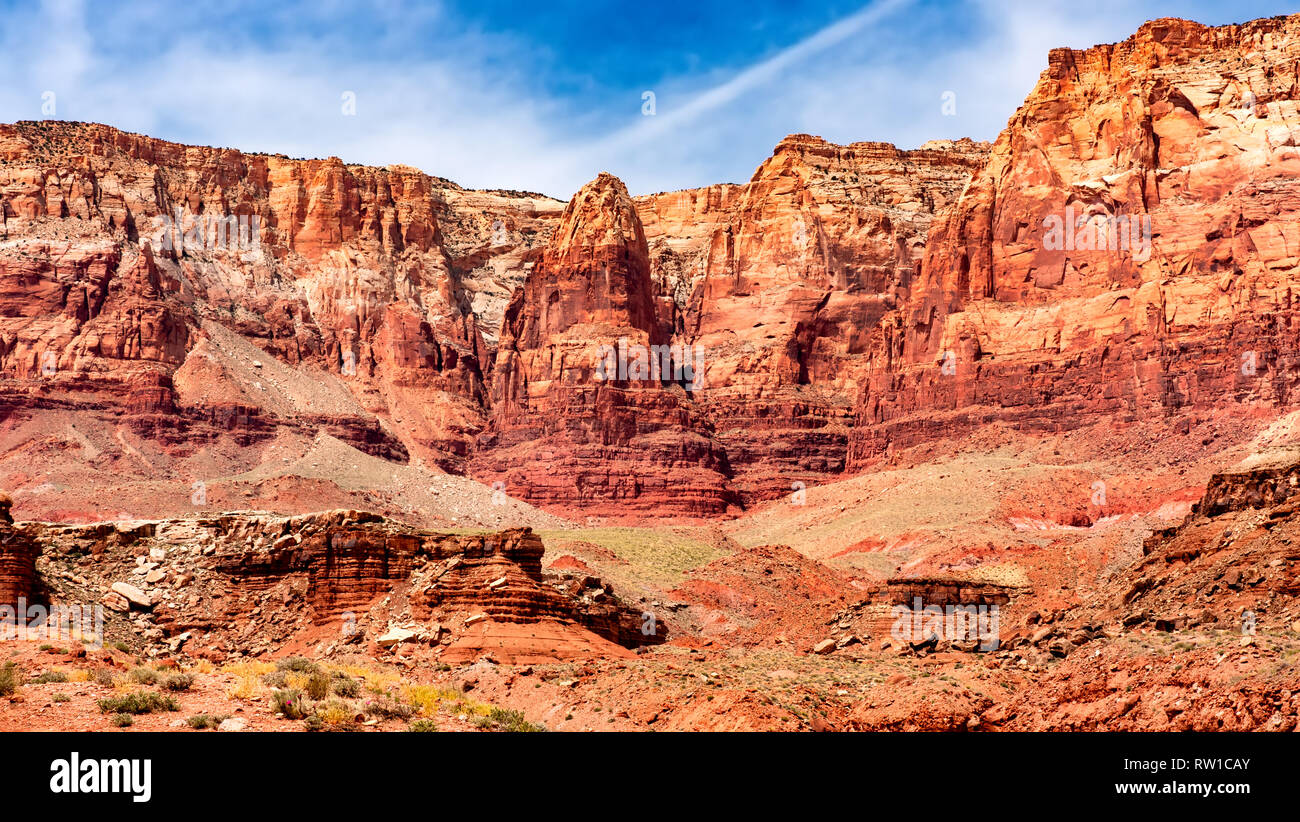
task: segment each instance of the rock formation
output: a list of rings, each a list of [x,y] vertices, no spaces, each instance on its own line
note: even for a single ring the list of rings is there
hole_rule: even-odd
[[[654,295],[646,241],[639,215],[622,182],[604,173],[578,193],[563,214],[552,238],[507,309],[494,372],[492,432],[480,440],[481,458],[473,465],[476,476],[502,479],[507,493],[517,489],[529,500],[561,505],[594,502],[615,508],[709,514],[724,511],[728,501],[725,454],[708,437],[708,423],[698,415],[692,399],[694,372],[689,350],[670,343],[670,325]]]
[[[460,466],[483,419],[486,347],[524,255],[560,204],[520,192],[464,192],[454,184],[402,166],[376,168],[179,145],[95,125],[57,122],[24,123],[0,127],[0,232],[7,242],[0,260],[0,369],[4,374],[2,407],[26,415],[56,407],[125,412],[153,435],[183,440],[223,435],[210,424],[228,407],[266,433],[305,420],[353,439],[364,450],[404,461],[408,455],[451,468]],[[246,367],[265,356],[349,398],[346,403],[285,393],[285,387]]]
[[[145,634],[160,650],[186,645],[187,653],[224,655],[233,651],[256,653],[311,638],[336,647],[379,642],[397,626],[439,653],[478,625],[538,626],[559,644],[514,642],[520,659],[557,658],[554,654],[623,653],[622,648],[661,643],[668,633],[664,623],[643,634],[640,610],[608,594],[593,602],[568,576],[545,574],[541,569],[542,541],[528,528],[466,536],[420,531],[362,511],[332,511],[294,517],[236,515],[66,527],[33,522],[18,530],[0,523],[27,547],[43,546],[55,568],[89,555],[95,563],[79,563],[78,574],[50,573],[64,599],[105,602],[110,637],[129,612],[144,612]],[[10,581],[11,551],[0,556],[0,586],[31,585],[33,552],[24,553],[28,576]],[[472,637],[456,657],[474,658]]]
[[[952,201],[985,154],[983,145],[967,142],[935,144],[911,153],[873,142],[841,147],[802,134],[783,141],[749,184],[656,195],[632,205],[618,180],[604,174],[577,195],[506,316],[493,387],[493,434],[481,440],[475,473],[500,479],[532,500],[555,504],[617,500],[612,512],[718,513],[731,504],[775,497],[842,472],[868,335],[911,283],[933,212]],[[615,351],[610,364],[647,357],[642,378],[609,380],[596,373],[604,351]]]
[[[9,511],[12,503],[7,495],[0,494],[0,606],[16,606],[21,599],[31,603],[37,596],[37,579],[35,563],[40,547],[24,534],[15,528]]]
[[[0,471],[16,502],[0,497],[0,606],[20,598],[105,607],[108,645],[13,645],[11,674],[35,674],[0,719],[40,729],[90,712],[117,687],[103,669],[227,660],[244,667],[208,673],[190,705],[236,700],[248,721],[289,722],[271,693],[320,660],[348,667],[368,655],[366,708],[335,690],[319,707],[345,726],[395,728],[408,715],[459,729],[521,726],[522,712],[557,729],[1297,730],[1295,660],[1300,650],[1300,410],[1296,410],[1300,186],[1300,15],[1215,28],[1179,20],[1154,20],[1121,44],[1052,51],[1037,85],[994,144],[940,140],[912,150],[791,135],[747,182],[632,198],[616,177],[602,173],[566,203],[519,191],[471,191],[405,167],[377,168],[177,145],[96,125],[51,122],[0,126]],[[135,500],[207,475],[184,514],[136,518],[99,484],[130,475]],[[933,608],[981,616],[994,635],[975,637],[927,622]],[[627,515],[642,528],[582,527],[581,518]],[[99,667],[91,681],[58,677],[77,658]],[[760,505],[792,492],[804,506]],[[437,521],[417,528],[392,510]],[[384,684],[404,668],[420,681]],[[274,658],[287,670],[253,673]]]
[[[1291,16],[1215,28],[1179,20],[1154,20],[1121,44],[1052,51],[1038,84],[994,144],[939,140],[908,152],[878,142],[837,146],[804,134],[785,138],[749,182],[630,198],[618,179],[603,173],[566,204],[522,192],[473,192],[402,166],[378,168],[178,145],[94,125],[42,121],[0,127],[0,417],[8,430],[67,411],[114,432],[120,425],[175,455],[222,442],[266,446],[279,434],[327,432],[374,456],[467,474],[521,500],[580,515],[719,515],[872,467],[903,448],[963,437],[992,423],[1041,434],[1180,411],[1261,413],[1294,404],[1298,344],[1292,304],[1300,117],[1287,71],[1300,55],[1300,21]]]
[[[996,141],[987,164],[953,208],[940,215],[931,231],[919,277],[892,314],[884,319],[870,355],[871,377],[860,397],[850,465],[859,470],[891,450],[938,438],[966,435],[987,422],[1003,422],[1026,431],[1057,431],[1110,419],[1121,425],[1145,414],[1169,414],[1182,409],[1294,403],[1297,347],[1291,282],[1300,191],[1295,182],[1300,156],[1293,133],[1300,123],[1290,71],[1300,53],[1300,20],[1292,16],[1216,28],[1181,20],[1150,21],[1125,42],[1082,50],[1055,49],[1035,89]]]
[[[988,145],[969,141],[934,141],[915,151],[901,151],[886,143],[857,143],[840,147],[807,134],[785,138],[745,185],[666,194],[644,199],[640,207],[657,250],[652,257],[680,300],[676,329],[685,343],[703,349],[703,390],[696,393],[734,472],[733,488],[744,502],[782,496],[802,486],[826,481],[844,470],[854,400],[863,385],[865,353],[874,330],[912,286],[933,216],[951,205],[985,157]]]

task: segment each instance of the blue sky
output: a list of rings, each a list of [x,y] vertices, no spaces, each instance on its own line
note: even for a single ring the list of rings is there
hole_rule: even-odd
[[[602,170],[617,174],[635,194],[747,179],[785,134],[808,131],[839,143],[882,139],[910,149],[933,137],[993,139],[1037,80],[1052,46],[1082,47],[1126,38],[1146,19],[1176,15],[1215,25],[1290,12],[1282,2],[1124,2],[877,0],[866,2],[791,0],[513,3],[502,0],[348,3],[323,0],[312,2],[15,2],[0,0],[0,122],[39,118],[51,92],[57,119],[95,121],[168,139],[307,157],[338,156],[349,162],[411,165],[471,187],[528,189],[566,198]],[[942,114],[943,93],[955,93],[956,116]],[[355,94],[355,115],[343,114],[345,91]],[[654,116],[643,114],[646,91],[654,93]]]

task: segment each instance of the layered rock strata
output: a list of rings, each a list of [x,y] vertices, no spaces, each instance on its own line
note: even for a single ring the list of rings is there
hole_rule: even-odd
[[[1300,107],[1291,74],[1300,52],[1300,18],[1288,17],[1214,28],[1182,20],[1153,20],[1125,42],[1082,50],[1054,49],[1039,82],[997,140],[987,163],[953,208],[940,215],[930,232],[920,274],[898,309],[884,318],[871,347],[869,377],[859,400],[849,466],[858,470],[897,448],[968,433],[994,422],[1033,432],[1053,432],[1109,420],[1122,424],[1150,414],[1167,415],[1192,409],[1290,405],[1295,401],[1297,341],[1293,285],[1297,272]]]

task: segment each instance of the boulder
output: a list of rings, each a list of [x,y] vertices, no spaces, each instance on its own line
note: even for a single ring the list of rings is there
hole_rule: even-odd
[[[417,631],[395,626],[390,628],[387,632],[376,638],[377,644],[384,648],[390,648],[400,643],[416,640],[417,636]]]
[[[111,587],[111,591],[126,599],[131,606],[143,610],[149,610],[154,606],[151,597],[138,587],[125,582],[114,582]]]

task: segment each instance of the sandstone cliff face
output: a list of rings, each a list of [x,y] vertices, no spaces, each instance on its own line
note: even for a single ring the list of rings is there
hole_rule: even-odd
[[[482,420],[487,342],[527,248],[542,239],[559,204],[534,194],[471,192],[406,167],[374,168],[344,164],[336,158],[308,161],[173,144],[96,125],[48,122],[0,126],[0,212],[6,246],[0,257],[0,360],[8,408],[42,408],[79,390],[82,404],[112,406],[111,394],[135,393],[145,405],[136,412],[181,410],[172,427],[192,430],[217,405],[254,407],[271,429],[299,415],[323,417],[339,428],[374,428],[380,419],[402,419],[388,431],[383,452],[458,468]],[[311,396],[280,405],[263,394],[272,387],[242,377],[219,355],[221,329],[228,329],[280,360],[355,398],[350,407],[314,408]]]
[[[879,143],[836,146],[804,134],[786,139],[749,183],[631,199],[616,178],[603,174],[565,206],[520,192],[470,192],[400,165],[382,169],[182,146],[93,125],[23,122],[0,131],[0,199],[8,245],[0,258],[0,365],[12,376],[3,386],[6,415],[20,420],[57,407],[124,419],[135,432],[172,447],[231,438],[242,444],[267,443],[281,430],[323,429],[374,455],[472,472],[525,499],[553,506],[612,506],[605,513],[666,511],[710,515],[841,473],[870,333],[911,284],[930,219],[956,196],[987,151],[968,140],[904,152]],[[618,352],[612,362],[650,350],[668,378],[596,378],[606,345]],[[217,241],[213,217],[230,217],[225,243]]]
[[[785,140],[749,183],[643,197],[633,206],[617,179],[604,174],[575,197],[505,316],[493,387],[493,434],[482,438],[473,470],[518,490],[528,500],[555,504],[617,502],[614,511],[716,514],[730,506],[778,496],[843,472],[852,412],[869,335],[912,282],[933,212],[953,200],[984,156],[985,146],[962,140],[907,153],[881,143],[839,147],[803,134]],[[660,378],[604,380],[596,373],[602,350],[648,351],[660,366],[665,348],[674,372]],[[679,360],[688,366],[683,378],[674,371]]]
[[[951,204],[986,156],[986,143],[938,141],[915,151],[901,151],[884,142],[838,146],[804,134],[784,139],[747,185],[665,195],[648,200],[641,208],[665,234],[657,260],[680,258],[691,282],[678,324],[681,338],[704,349],[704,391],[698,395],[735,472],[734,486],[745,501],[788,494],[795,482],[821,482],[843,471],[854,399],[860,390],[868,342],[884,316],[897,306],[912,284],[933,215]],[[665,232],[683,232],[690,222],[696,226],[693,242],[669,242]]]
[[[699,416],[688,394],[693,373],[676,371],[684,356],[670,348],[670,318],[656,299],[643,227],[638,212],[621,181],[604,173],[574,196],[554,234],[507,310],[495,366],[491,431],[480,440],[474,475],[505,483],[505,491],[531,501],[561,506],[587,502],[632,511],[718,514],[728,505],[725,456],[708,437],[708,422]]]
[[[1292,16],[1215,29],[1182,20],[1154,20],[1122,43],[1081,50],[1055,49],[1037,85],[995,144],[988,163],[954,208],[940,216],[930,234],[920,276],[872,345],[869,386],[861,393],[850,466],[860,469],[891,449],[964,433],[996,420],[1031,431],[1062,430],[1111,418],[1123,423],[1146,413],[1294,402],[1296,347],[1291,290],[1297,264],[1297,103],[1293,68],[1300,53],[1300,20]]]

